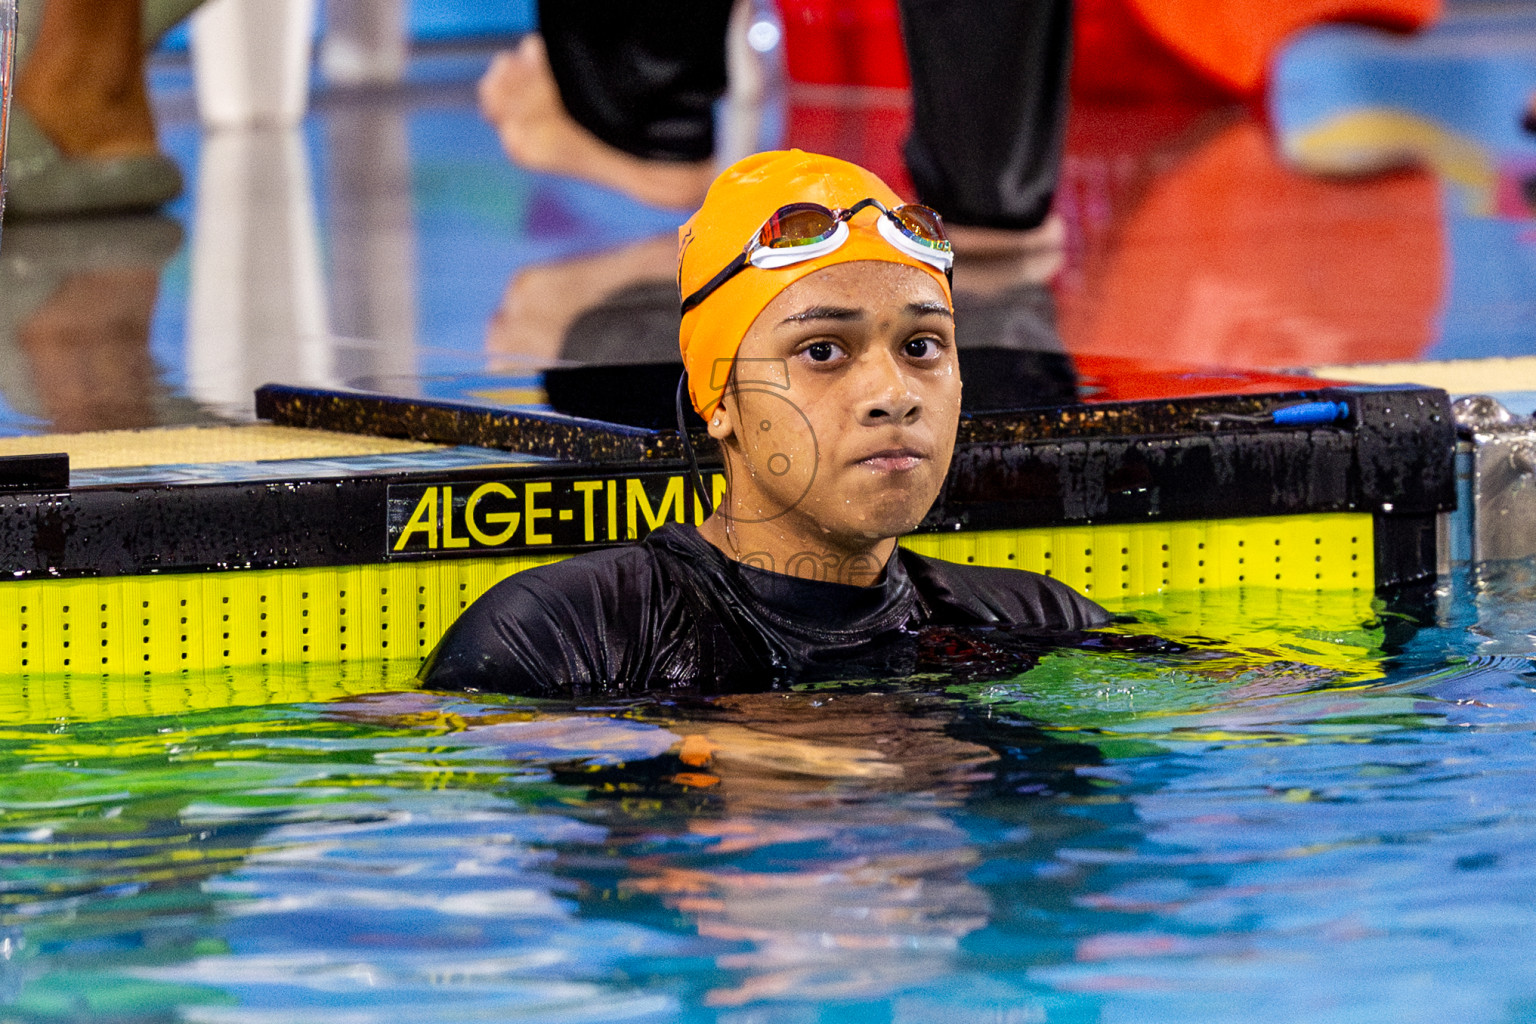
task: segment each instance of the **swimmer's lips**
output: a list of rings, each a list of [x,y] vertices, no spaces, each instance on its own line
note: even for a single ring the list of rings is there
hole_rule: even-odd
[[[929,458],[926,453],[914,448],[901,447],[878,450],[855,461],[856,466],[869,468],[882,473],[897,473],[906,472],[916,468]]]

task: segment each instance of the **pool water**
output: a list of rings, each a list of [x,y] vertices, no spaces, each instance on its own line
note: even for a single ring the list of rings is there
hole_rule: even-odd
[[[1447,581],[1440,591],[1387,606],[1345,596],[1305,600],[1229,594],[1146,609],[1139,629],[1184,638],[1187,650],[1060,650],[1014,679],[938,675],[716,699],[587,707],[412,692],[406,670],[270,692],[310,694],[305,702],[87,720],[69,717],[69,681],[29,681],[0,732],[0,1021],[642,1021],[797,1022],[1518,1021],[1536,1019],[1536,687],[1531,617],[1536,571],[1519,567]]]

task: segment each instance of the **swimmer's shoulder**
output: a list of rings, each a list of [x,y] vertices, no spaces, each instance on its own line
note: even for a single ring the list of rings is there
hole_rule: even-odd
[[[935,619],[942,624],[969,624],[1006,625],[1054,631],[1072,631],[1105,625],[1112,619],[1107,610],[1057,579],[1020,569],[954,563],[900,549],[903,565]]]
[[[583,621],[606,608],[618,609],[630,605],[634,596],[653,587],[658,581],[660,569],[653,552],[644,545],[631,545],[583,553],[555,562],[521,571],[506,578],[487,591],[486,596],[518,613],[565,611]]]
[[[623,666],[632,664],[670,605],[663,568],[648,545],[635,545],[592,552],[515,573],[493,586],[461,613],[432,653],[420,674],[425,685],[437,689],[469,689],[540,696],[588,692],[603,688]]]

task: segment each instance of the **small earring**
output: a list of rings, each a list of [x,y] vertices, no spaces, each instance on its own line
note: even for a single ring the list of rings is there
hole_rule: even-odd
[[[720,424],[720,420],[718,416],[712,420],[712,425],[718,427]]]

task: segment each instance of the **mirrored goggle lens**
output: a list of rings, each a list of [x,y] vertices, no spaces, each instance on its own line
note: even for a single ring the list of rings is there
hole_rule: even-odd
[[[819,242],[831,236],[837,227],[838,221],[832,212],[821,206],[810,204],[796,204],[779,209],[765,224],[759,233],[758,244],[770,248],[787,248]]]
[[[914,204],[907,204],[899,207],[892,211],[908,234],[918,241],[935,248],[948,248],[949,244],[942,225],[942,220],[937,212],[925,206]]]

